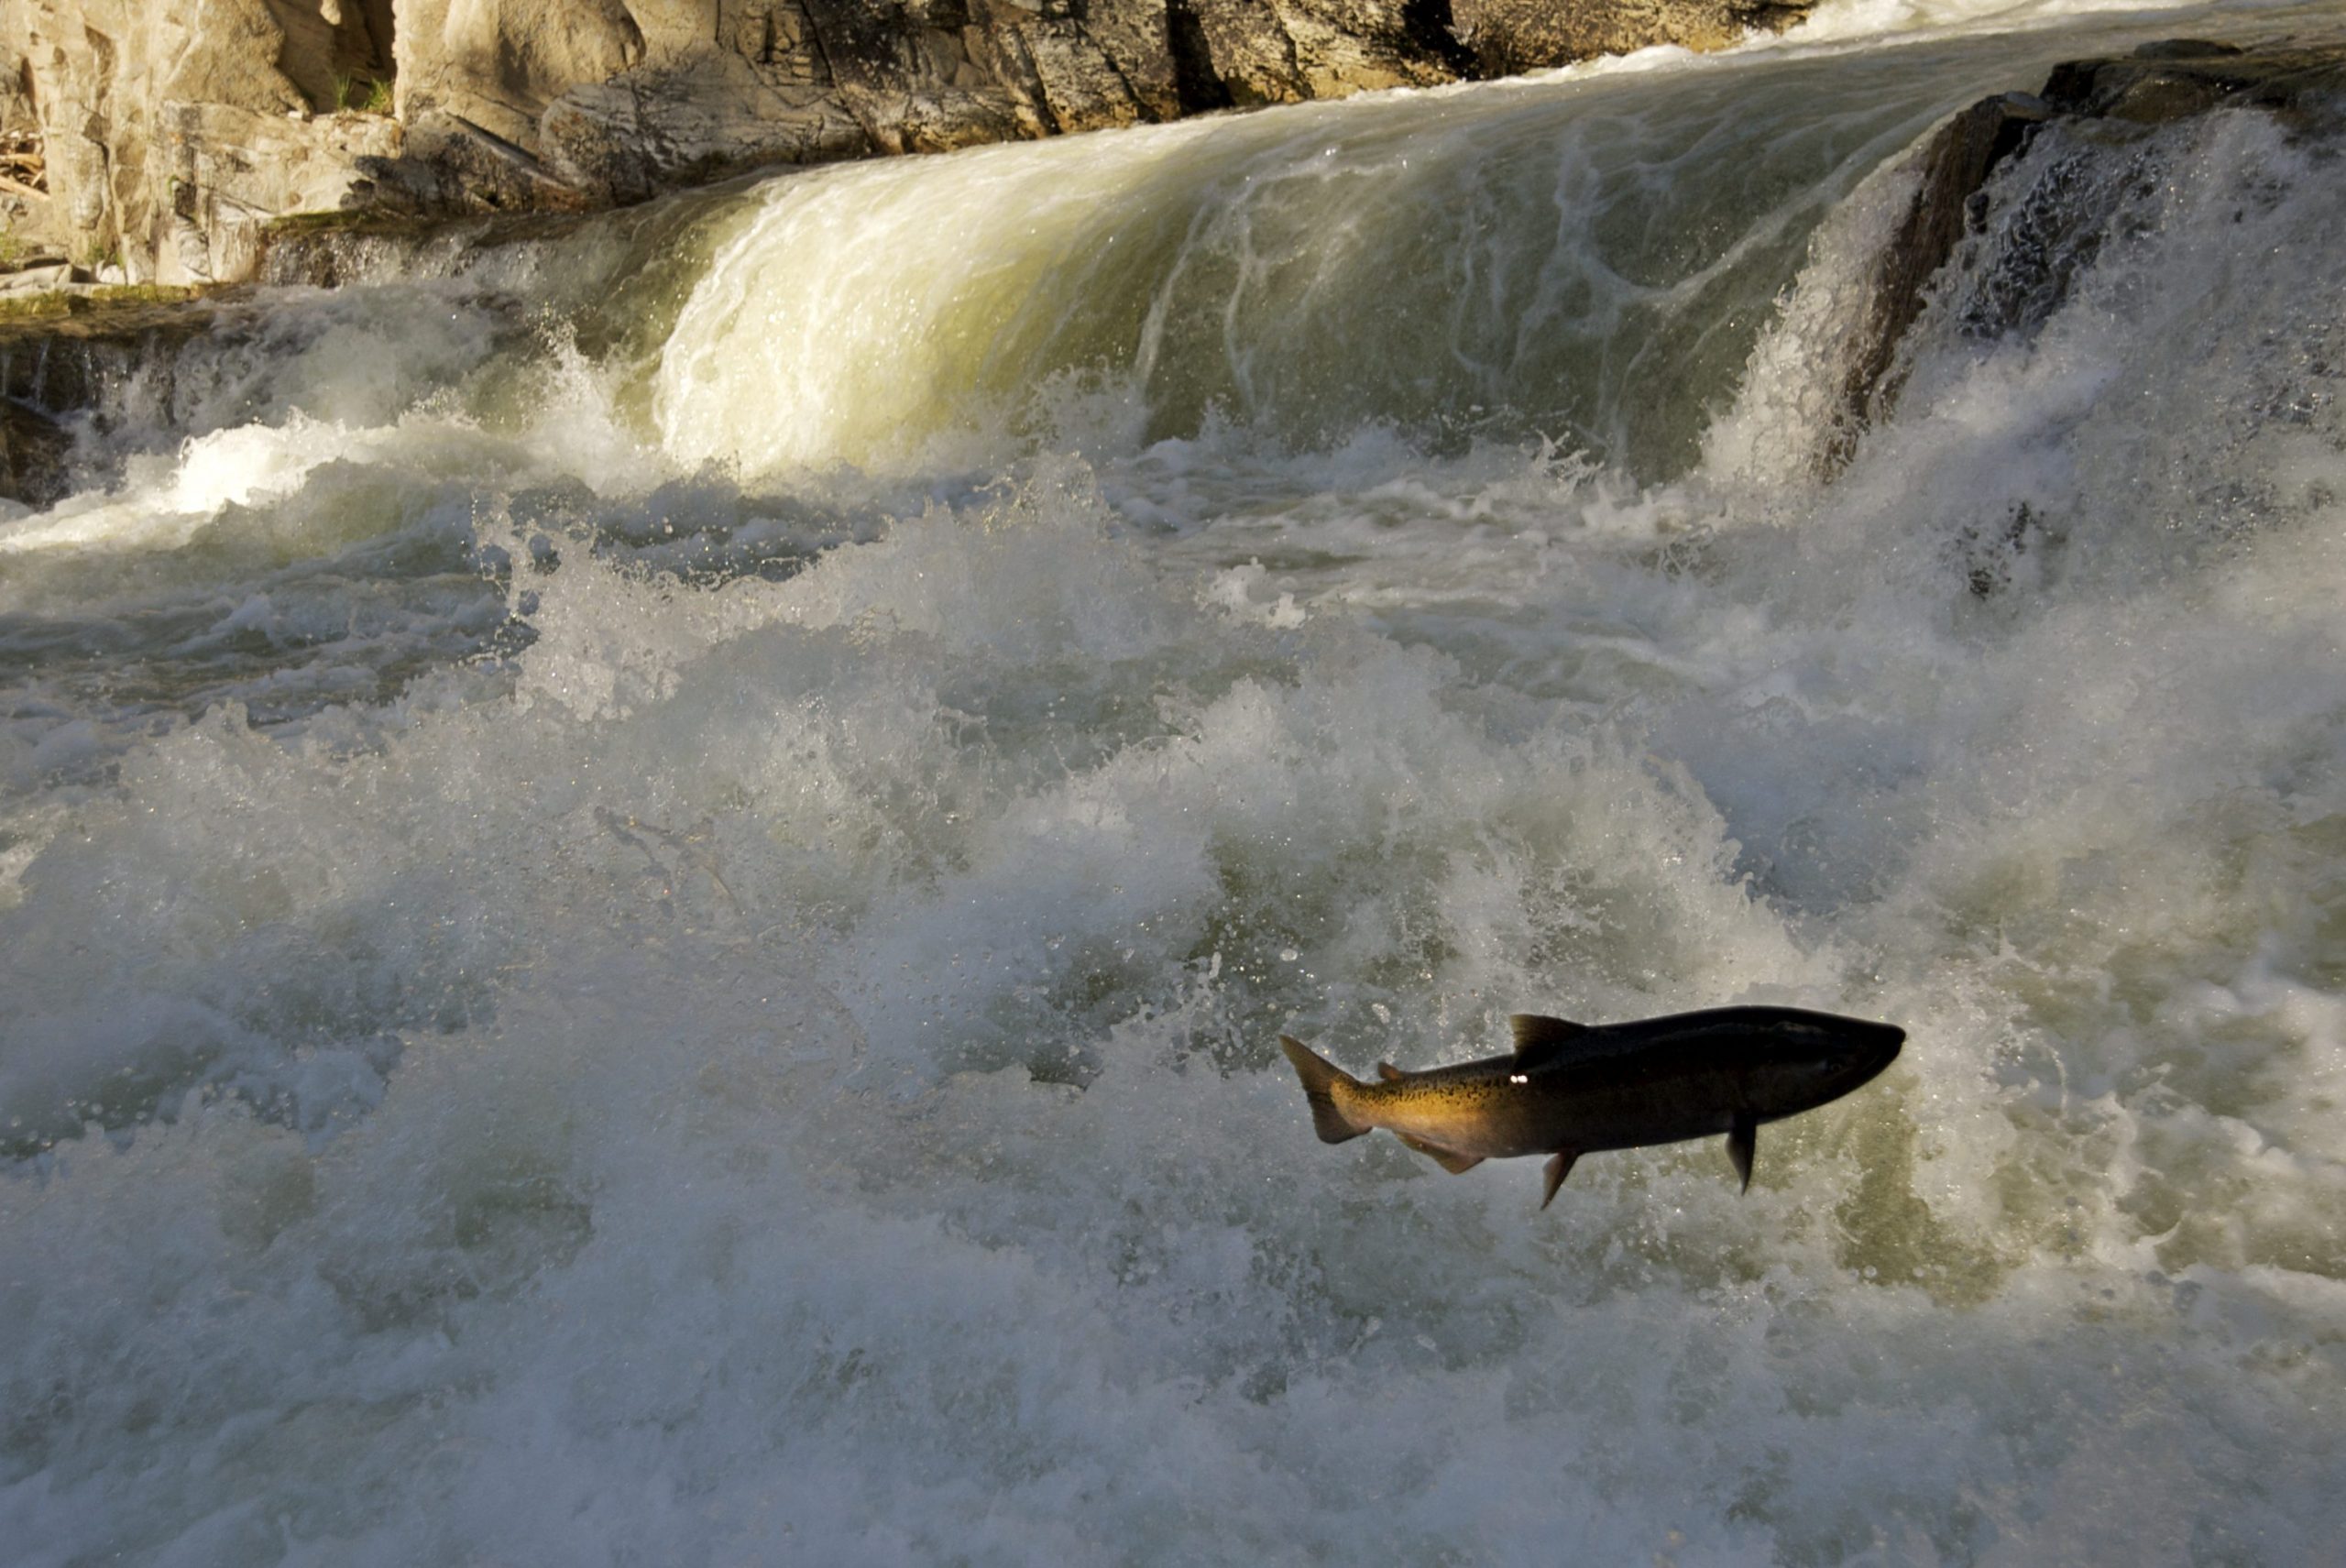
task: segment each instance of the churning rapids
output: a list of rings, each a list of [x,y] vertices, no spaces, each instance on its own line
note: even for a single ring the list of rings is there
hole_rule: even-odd
[[[2346,1530],[2346,163],[2242,111],[2162,129],[2116,174],[2044,137],[1995,178],[1981,234],[1908,340],[1903,399],[1821,480],[1842,313],[1904,191],[1897,156],[1958,104],[2148,37],[2305,27],[2309,10],[1977,16],[1866,11],[1744,51],[829,170],[675,199],[455,270],[310,294],[124,383],[80,444],[77,493],[0,531],[0,1537],[8,1563],[2313,1563]],[[1903,1024],[1905,1056],[1863,1094],[1771,1130],[1745,1200],[1716,1142],[1592,1157],[1546,1215],[1526,1168],[1448,1176],[1386,1141],[1324,1149],[1274,1042],[1289,1028],[1352,1068],[1489,1055],[1517,1009],[1598,1021],[1731,1003],[1823,1007]],[[2070,291],[2026,331],[1983,337],[1964,305],[2001,247],[2074,242]],[[2098,227],[2048,241],[2032,192],[2100,179]]]

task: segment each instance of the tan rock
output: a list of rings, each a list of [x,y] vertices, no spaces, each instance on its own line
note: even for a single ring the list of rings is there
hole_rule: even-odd
[[[1555,0],[1451,0],[1452,25],[1476,61],[1475,75],[1496,76],[1549,68],[1606,53],[1626,52],[1656,44],[1675,44],[1699,49],[1718,49],[1756,29],[1780,29],[1804,17],[1810,5],[1781,0],[1608,0],[1594,4],[1560,4]]]
[[[639,72],[624,82],[576,87],[549,108],[542,122],[541,140],[549,173],[595,198],[615,203],[640,200],[666,189],[772,162],[815,163],[867,156],[877,149],[861,124],[825,87],[773,84],[739,54],[710,46],[666,68]]]
[[[1104,56],[1127,93],[1147,120],[1164,121],[1178,117],[1186,111],[1179,95],[1175,62],[1170,42],[1170,14],[1166,0],[1089,0],[1077,25],[1084,38]]]
[[[1053,130],[1062,133],[1127,125],[1150,117],[1147,110],[1107,53],[1073,19],[1040,20],[1014,26],[1007,34],[1024,52]]]
[[[233,263],[242,243],[232,235],[206,236],[191,248],[178,208],[191,202],[235,228],[250,202],[273,200],[261,192],[272,178],[240,170],[229,206],[177,190],[190,123],[176,105],[202,104],[291,126],[309,117],[312,95],[278,66],[290,49],[303,70],[330,70],[336,39],[368,37],[367,5],[387,12],[380,0],[24,0],[11,10],[41,139],[52,225],[65,232],[76,260],[92,263],[113,258],[139,281],[161,275],[220,276],[203,269]],[[261,159],[292,157],[280,183],[304,201],[321,199],[327,181],[320,172],[345,137],[333,132],[302,135],[280,132],[268,137],[242,137]],[[342,170],[334,202],[358,189],[363,178],[354,165]],[[318,47],[307,53],[289,44],[288,21]],[[323,6],[335,4],[339,21],[328,23]],[[232,146],[223,153],[225,169],[238,156]]]
[[[399,114],[411,119],[433,110],[476,125],[534,155],[538,121],[547,106],[574,85],[608,81],[642,62],[646,44],[641,30],[621,0],[412,0],[400,8],[397,52]]]
[[[946,148],[1517,70],[1662,39],[1710,44],[1805,11],[1773,0],[9,0],[0,13],[0,71],[31,88],[0,92],[0,125],[37,120],[46,189],[0,210],[9,222],[66,238],[77,261],[117,258],[132,278],[234,278],[251,262],[251,232],[281,213],[370,203],[405,216],[582,208],[628,201],[756,166]],[[399,133],[343,124],[336,115],[389,81]]]
[[[170,169],[163,182],[171,196],[166,240],[156,259],[155,280],[167,284],[241,280],[255,275],[265,224],[284,214],[352,209],[368,203],[373,187],[360,171],[367,160],[395,160],[401,151],[402,129],[386,116],[349,114],[312,117],[265,114],[217,103],[166,104],[162,153]]]
[[[1304,73],[1288,32],[1280,26],[1278,12],[1267,0],[1184,0],[1183,9],[1192,17],[1205,49],[1205,64],[1229,103],[1237,106],[1298,102],[1309,95]]]

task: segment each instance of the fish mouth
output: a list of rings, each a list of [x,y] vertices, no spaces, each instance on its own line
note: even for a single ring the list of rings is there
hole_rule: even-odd
[[[1869,1079],[1888,1068],[1899,1056],[1907,1033],[1900,1026],[1884,1024],[1865,1024],[1860,1025],[1858,1043],[1867,1066],[1866,1076]]]

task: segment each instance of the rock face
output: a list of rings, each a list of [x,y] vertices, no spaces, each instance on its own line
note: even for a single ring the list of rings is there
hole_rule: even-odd
[[[265,225],[285,214],[371,210],[427,219],[481,211],[590,210],[759,166],[923,151],[1529,70],[1661,41],[1715,48],[1751,27],[1781,27],[1805,15],[1808,0],[9,0],[0,10],[0,155],[18,146],[33,162],[0,166],[0,213],[18,250],[120,269],[131,281],[224,281],[253,276]]]
[[[751,166],[915,152],[1175,117],[1200,110],[1332,96],[1375,88],[1452,81],[1471,64],[1427,0],[629,0],[565,6],[541,0],[421,0],[401,13],[446,43],[438,52],[402,34],[399,108],[414,138],[403,170],[404,198],[419,209],[620,203]],[[504,170],[485,182],[479,145],[487,137]]]
[[[1752,29],[1779,30],[1805,17],[1810,5],[1781,0],[1626,0],[1615,5],[1577,5],[1549,0],[1453,0],[1451,7],[1460,38],[1474,58],[1477,76],[1496,76],[1544,68],[1566,60],[1631,50],[1657,43],[1673,43],[1697,49],[1719,48]]]
[[[333,113],[354,90],[389,74],[390,0],[12,0],[0,17],[0,80],[13,83],[14,98],[0,100],[0,119],[27,125],[38,141],[42,180],[30,190],[10,190],[6,219],[21,243],[54,247],[82,266],[118,265],[135,280],[200,280],[236,276],[251,268],[259,225],[277,214],[366,199],[362,160],[398,155],[400,129],[390,118]]]

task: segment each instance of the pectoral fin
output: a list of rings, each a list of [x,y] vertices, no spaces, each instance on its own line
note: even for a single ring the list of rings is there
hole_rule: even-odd
[[[1380,1079],[1386,1081],[1397,1081],[1407,1076],[1402,1070],[1387,1062],[1381,1061],[1376,1064],[1376,1070]]]
[[[1543,1211],[1548,1206],[1566,1179],[1578,1157],[1577,1150],[1562,1150],[1554,1153],[1544,1168],[1545,1186],[1540,1207]]]
[[[1739,1114],[1734,1119],[1728,1136],[1727,1151],[1734,1168],[1741,1180],[1741,1190],[1748,1192],[1756,1149],[1756,1119],[1748,1114]]]
[[[1410,1135],[1397,1133],[1397,1136],[1408,1146],[1429,1157],[1452,1174],[1461,1174],[1482,1163],[1483,1157],[1465,1156],[1454,1153]]]

